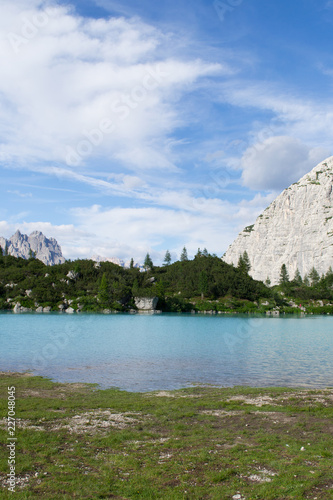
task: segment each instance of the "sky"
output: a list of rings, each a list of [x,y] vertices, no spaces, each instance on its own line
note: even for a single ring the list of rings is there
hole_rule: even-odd
[[[0,235],[8,238],[18,229],[27,235],[36,230],[57,239],[66,258],[115,257],[142,263],[148,251],[154,263],[162,263],[167,248],[175,261],[185,245],[191,258],[201,247],[221,257],[243,227],[250,225],[279,193],[332,154],[333,110],[333,0],[299,0],[274,2],[265,0],[139,0],[86,0],[76,1],[0,0]]]

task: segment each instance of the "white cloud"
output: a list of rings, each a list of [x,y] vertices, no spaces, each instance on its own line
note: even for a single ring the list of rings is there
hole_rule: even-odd
[[[241,160],[242,176],[243,184],[247,187],[257,190],[281,190],[287,187],[313,168],[329,154],[329,151],[323,148],[311,148],[299,140],[286,136],[276,136],[267,139],[248,148],[245,152]]]
[[[272,114],[272,118],[263,125],[253,122],[253,129],[249,134],[249,142],[261,142],[270,136],[281,135],[289,136],[305,143],[310,149],[320,147],[333,153],[331,139],[333,131],[333,123],[332,100],[320,96],[316,99],[301,96],[298,89],[293,90],[281,88],[273,83],[265,82],[230,81],[221,85],[221,99],[235,106],[268,112]]]
[[[159,197],[164,197],[161,201],[161,206],[150,206],[142,208],[127,208],[115,207],[106,208],[96,204],[89,207],[71,209],[66,217],[68,224],[54,225],[48,222],[17,222],[25,219],[25,214],[19,214],[12,222],[0,221],[0,234],[9,238],[18,228],[23,233],[29,234],[36,230],[40,230],[48,237],[55,237],[61,245],[65,258],[89,258],[93,255],[122,258],[126,261],[133,257],[138,262],[143,262],[145,254],[149,251],[155,263],[162,262],[166,249],[170,250],[173,256],[179,256],[185,244],[190,256],[196,255],[197,249],[206,247],[210,252],[221,256],[239,232],[247,225],[253,223],[255,219],[272,200],[272,194],[266,196],[256,195],[253,199],[234,204],[215,199],[196,198],[185,192],[180,193],[170,191],[157,193],[151,202],[157,201]]]
[[[123,162],[128,169],[147,168],[176,170],[173,157],[168,148],[168,135],[185,122],[183,110],[176,105],[183,93],[197,86],[202,78],[230,72],[226,66],[171,56],[172,35],[166,36],[161,32],[137,19],[111,18],[98,20],[78,17],[67,7],[39,7],[40,1],[25,3],[3,2],[0,26],[0,55],[2,63],[2,77],[0,83],[0,109],[3,121],[0,126],[1,158],[9,163],[13,161],[25,164],[58,161],[75,168],[95,158],[105,157]]]

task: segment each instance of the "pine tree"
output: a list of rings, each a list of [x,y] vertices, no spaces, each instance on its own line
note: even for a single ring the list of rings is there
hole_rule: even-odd
[[[239,258],[237,267],[243,272],[247,274],[250,271],[251,267],[250,261],[248,255],[246,251],[243,252],[243,253]]]
[[[308,275],[305,275],[304,279],[303,280],[304,287],[305,286],[307,287],[310,286],[310,281]]]
[[[147,271],[148,269],[152,270],[153,267],[153,263],[150,257],[149,253],[147,253],[144,261],[144,267]]]
[[[330,266],[326,274],[326,277],[329,277],[333,275],[333,271],[331,266]]]
[[[180,261],[185,262],[183,261],[187,261],[189,260],[188,257],[187,250],[185,246],[184,246],[180,257]]]
[[[200,248],[198,248],[197,255],[196,253],[195,258],[202,257],[202,252]]]
[[[285,264],[282,264],[280,274],[280,278],[279,282],[280,284],[284,284],[289,283],[289,275]]]
[[[309,274],[309,278],[311,283],[311,286],[316,286],[319,282],[320,278],[319,274],[315,268],[313,266]]]
[[[130,261],[130,267],[129,265],[130,269],[132,269],[134,268],[134,260],[132,257]]]
[[[209,255],[209,254],[206,248],[205,247],[202,253],[202,254],[204,257],[208,257]]]
[[[303,283],[302,277],[300,273],[298,268],[297,268],[295,273],[294,280],[293,280],[296,285],[301,286]]]
[[[165,254],[164,261],[163,260],[163,265],[166,266],[170,265],[171,261],[171,255],[168,249]]]

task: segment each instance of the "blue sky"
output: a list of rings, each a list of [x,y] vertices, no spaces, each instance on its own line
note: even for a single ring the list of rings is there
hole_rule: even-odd
[[[40,230],[58,240],[66,258],[88,258],[95,255],[142,261],[148,251],[155,262],[162,261],[167,248],[176,260],[184,244],[192,256],[199,247],[221,256],[243,227],[251,223],[282,190],[332,154],[333,1],[321,0],[268,2],[264,0],[186,1],[85,0],[78,2],[19,0],[14,2],[3,0],[1,4],[0,37],[1,78],[0,83],[0,197],[0,235],[8,237],[18,228],[25,233]]]

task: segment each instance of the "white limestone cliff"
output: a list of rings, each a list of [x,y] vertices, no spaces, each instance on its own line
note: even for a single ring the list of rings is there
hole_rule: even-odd
[[[40,231],[35,231],[28,236],[20,233],[19,229],[11,238],[7,239],[0,237],[0,245],[3,250],[7,247],[8,254],[17,257],[21,257],[26,259],[30,258],[31,252],[34,252],[36,258],[40,260],[47,265],[61,264],[65,262],[65,260],[62,254],[61,248],[54,238],[46,238]]]
[[[333,156],[319,164],[312,170],[298,181],[283,191],[265,210],[257,219],[253,225],[246,227],[229,247],[222,259],[226,262],[237,266],[238,260],[245,250],[248,254],[251,265],[250,275],[255,279],[263,281],[269,278],[272,285],[278,284],[282,264],[286,265],[290,278],[293,279],[297,268],[303,278],[314,267],[320,274],[325,274],[333,263]]]

